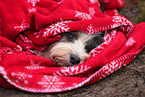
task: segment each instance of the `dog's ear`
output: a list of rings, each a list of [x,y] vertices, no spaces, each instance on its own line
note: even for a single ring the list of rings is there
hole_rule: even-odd
[[[103,34],[99,33],[95,36],[95,37],[87,42],[85,48],[88,54],[92,49],[94,49],[95,48],[102,43],[103,43]]]

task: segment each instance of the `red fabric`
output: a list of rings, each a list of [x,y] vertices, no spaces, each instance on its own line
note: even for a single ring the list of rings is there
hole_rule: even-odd
[[[132,22],[128,21],[124,16],[115,15],[117,14],[116,8],[121,8],[124,4],[123,0],[63,0],[1,0],[0,3],[0,68],[0,73],[1,75],[0,80],[1,86],[9,88],[16,88],[20,89],[24,91],[42,93],[49,93],[60,92],[69,90],[77,88],[84,85],[90,84],[112,73],[120,68],[121,66],[126,65],[132,61],[143,49],[145,44],[145,23],[141,23],[135,26]],[[48,44],[60,39],[61,39],[60,33],[71,31],[75,31],[77,30],[84,31],[85,33],[90,34],[97,33],[97,32],[109,30],[106,34],[104,38],[104,42],[89,53],[90,57],[86,62],[70,67],[55,67],[57,66],[52,60],[42,57],[35,55],[36,53],[31,50],[33,49],[43,52],[46,48]],[[100,10],[100,1],[106,10],[103,14]]]

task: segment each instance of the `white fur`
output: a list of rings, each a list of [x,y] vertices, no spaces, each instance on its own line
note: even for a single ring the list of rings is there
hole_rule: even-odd
[[[71,65],[70,60],[70,55],[73,54],[77,55],[80,59],[81,60],[80,63],[81,63],[87,60],[89,57],[88,53],[86,53],[86,50],[84,48],[86,44],[84,44],[95,36],[96,35],[89,35],[82,32],[81,31],[78,35],[78,39],[73,42],[66,41],[66,37],[64,37],[59,41],[51,45],[49,49],[48,47],[48,50],[42,55],[45,57],[49,58],[53,60],[57,63],[58,66],[69,66]]]

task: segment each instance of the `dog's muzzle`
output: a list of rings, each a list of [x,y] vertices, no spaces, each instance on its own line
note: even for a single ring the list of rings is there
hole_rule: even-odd
[[[81,60],[77,55],[73,54],[71,54],[70,57],[70,63],[73,65],[79,64]]]

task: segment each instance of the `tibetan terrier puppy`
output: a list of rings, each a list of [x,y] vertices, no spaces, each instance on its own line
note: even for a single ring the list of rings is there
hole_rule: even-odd
[[[100,33],[92,34],[87,34],[83,32],[78,31],[75,31],[71,32],[66,32],[62,34],[62,39],[54,43],[47,47],[49,48],[43,53],[37,55],[39,55],[50,59],[56,62],[58,66],[71,66],[79,64],[84,62],[89,58],[89,54],[88,53],[93,49],[103,42],[103,38],[101,34],[100,36]]]

